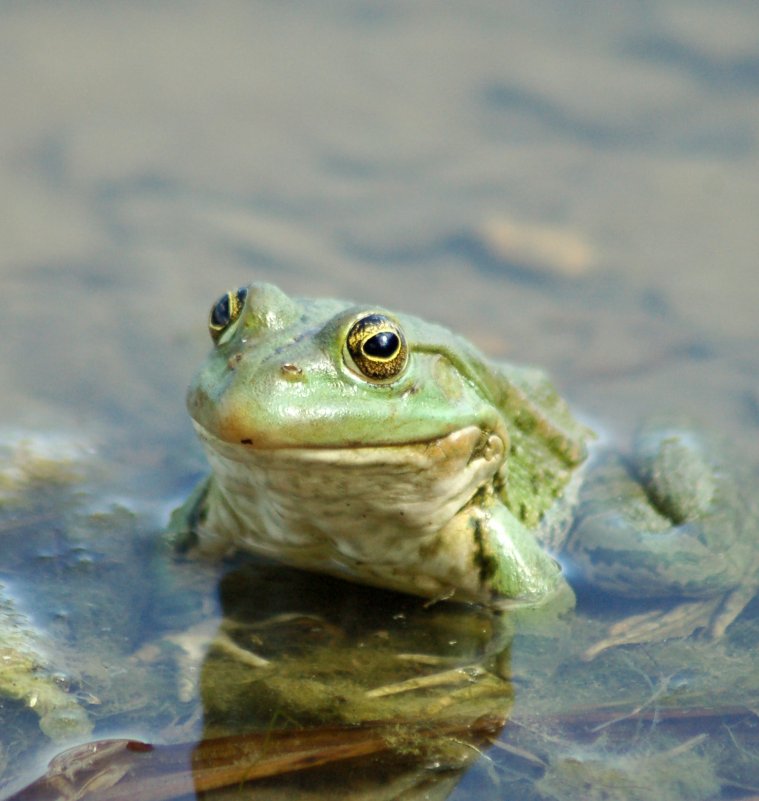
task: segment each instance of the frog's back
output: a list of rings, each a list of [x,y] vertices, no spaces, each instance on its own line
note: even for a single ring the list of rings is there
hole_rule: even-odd
[[[535,528],[557,500],[565,497],[570,482],[577,483],[578,469],[587,458],[588,444],[595,436],[591,429],[578,420],[543,370],[509,363],[469,360],[477,366],[478,378],[502,416],[509,435],[507,457],[499,474],[499,490],[502,500],[513,514],[528,528]]]

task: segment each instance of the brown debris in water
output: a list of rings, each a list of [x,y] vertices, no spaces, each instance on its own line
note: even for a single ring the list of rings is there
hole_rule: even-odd
[[[235,786],[245,783],[366,757],[411,753],[412,745],[421,758],[443,746],[444,738],[468,746],[486,743],[497,736],[505,721],[502,716],[485,716],[475,720],[436,721],[435,725],[402,723],[369,723],[358,726],[332,726],[309,729],[277,730],[205,740],[197,744],[156,745],[130,740],[101,740],[77,746],[52,759],[45,775],[10,797],[8,801],[161,801]]]

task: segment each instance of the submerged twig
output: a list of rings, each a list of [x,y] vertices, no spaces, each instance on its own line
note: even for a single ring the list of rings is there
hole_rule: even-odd
[[[468,665],[434,674],[414,678],[376,688],[366,692],[366,697],[377,698],[416,690],[474,681],[487,672],[477,665]]]
[[[497,735],[505,721],[502,716],[484,716],[474,721],[450,720],[427,724],[411,724],[403,721],[292,730],[279,730],[206,740],[197,744],[153,745],[131,740],[105,740],[78,746],[63,753],[52,760],[45,775],[11,797],[9,801],[166,801],[189,794],[200,793],[362,757],[393,752],[400,731],[406,740],[421,744],[439,742],[441,737],[451,737],[469,744],[486,742]]]

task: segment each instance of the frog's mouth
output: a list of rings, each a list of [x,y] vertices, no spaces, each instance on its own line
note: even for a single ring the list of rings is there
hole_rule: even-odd
[[[243,525],[280,546],[307,546],[317,539],[339,539],[354,542],[355,558],[376,558],[375,545],[364,555],[365,545],[382,539],[386,547],[413,534],[414,539],[439,531],[484,485],[491,483],[504,461],[505,444],[501,436],[472,425],[430,441],[373,446],[259,448],[223,441],[195,423],[211,463],[220,493]],[[362,528],[361,537],[354,532]]]

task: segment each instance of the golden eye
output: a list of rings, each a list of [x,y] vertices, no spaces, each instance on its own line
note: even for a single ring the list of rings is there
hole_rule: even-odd
[[[363,376],[376,381],[385,381],[397,377],[403,370],[408,360],[408,352],[405,339],[400,329],[393,321],[381,314],[369,314],[355,322],[348,333],[346,340],[347,350],[356,368]]]
[[[238,319],[244,305],[248,290],[244,287],[228,292],[217,301],[212,308],[209,317],[209,330],[212,340],[217,344],[223,333]]]

